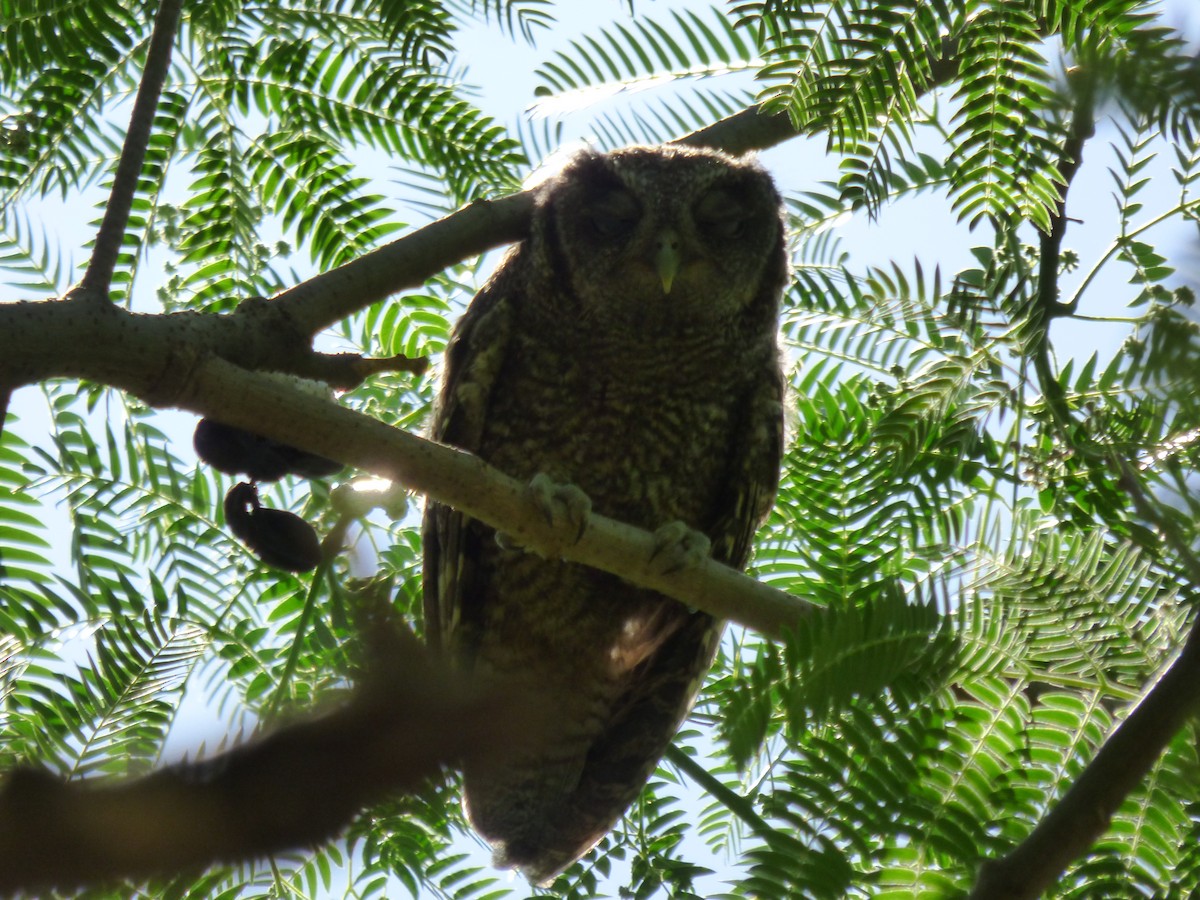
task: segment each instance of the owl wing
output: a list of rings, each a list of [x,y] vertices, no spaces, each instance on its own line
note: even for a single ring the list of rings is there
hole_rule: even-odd
[[[712,542],[712,557],[737,569],[743,569],[748,561],[755,533],[772,508],[778,487],[784,440],[783,413],[784,387],[782,374],[776,354],[772,352],[745,400],[744,412],[738,427],[731,436],[733,444],[724,482],[725,490],[713,511],[712,521],[703,529]]]
[[[479,451],[494,386],[509,351],[511,332],[511,297],[516,287],[512,273],[519,268],[510,257],[497,269],[497,275],[480,290],[457,325],[445,352],[443,388],[437,402],[431,434],[432,439],[475,453]],[[427,504],[422,530],[423,557],[423,597],[426,639],[433,652],[454,652],[451,643],[458,647],[472,644],[471,630],[479,615],[473,605],[479,602],[477,562],[480,542],[485,539],[485,526],[449,507],[432,501]]]

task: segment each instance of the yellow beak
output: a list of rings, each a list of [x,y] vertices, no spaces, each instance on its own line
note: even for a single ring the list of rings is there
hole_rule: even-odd
[[[675,279],[680,269],[681,259],[678,247],[678,237],[670,231],[663,234],[659,239],[659,249],[655,259],[657,271],[662,283],[665,294],[669,294]]]

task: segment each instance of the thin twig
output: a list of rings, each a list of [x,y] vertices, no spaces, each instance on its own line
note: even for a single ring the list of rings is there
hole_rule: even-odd
[[[104,215],[85,274],[72,293],[94,302],[106,302],[144,162],[158,104],[168,71],[183,0],[162,0],[156,16],[145,65]]]
[[[1080,298],[1091,286],[1106,264],[1128,246],[1129,242],[1155,227],[1169,220],[1177,217],[1185,220],[1200,212],[1200,198],[1189,202],[1184,202],[1155,216],[1149,220],[1127,231],[1111,243],[1077,286],[1067,306],[1076,307]],[[1143,321],[1135,318],[1134,322]]]
[[[1109,459],[1109,463],[1116,473],[1121,486],[1128,493],[1136,511],[1144,520],[1155,527],[1180,561],[1194,585],[1200,586],[1200,562],[1188,541],[1181,534],[1168,515],[1164,514],[1160,506],[1147,494],[1142,485],[1137,472],[1128,461],[1112,453]]]
[[[354,353],[327,354],[314,352],[311,358],[310,375],[338,389],[353,389],[375,374],[405,372],[419,376],[429,369],[429,360],[425,357],[410,357],[400,353],[389,357],[364,357]]]
[[[811,127],[798,129],[786,111],[767,113],[761,105],[755,105],[677,139],[676,143],[718,149],[735,156],[770,148],[800,135],[816,135],[821,130],[814,121]],[[928,78],[915,85],[918,96],[952,81],[958,74],[958,40],[947,37],[935,51],[930,54]]]
[[[346,534],[353,521],[353,517],[342,515],[322,542],[321,561],[313,574],[301,613],[296,621],[294,636],[272,696],[265,708],[264,720],[271,721],[279,713],[298,664],[307,633],[332,567],[338,555],[344,548]]]
[[[760,816],[754,808],[752,802],[729,788],[693,759],[681,748],[673,744],[668,747],[665,756],[665,760],[678,768],[749,826],[753,832],[766,840],[774,840],[779,834],[778,829],[774,828]]]

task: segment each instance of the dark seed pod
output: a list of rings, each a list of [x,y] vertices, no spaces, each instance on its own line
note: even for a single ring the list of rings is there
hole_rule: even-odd
[[[303,477],[313,479],[331,476],[341,470],[343,466],[340,462],[310,453],[288,445],[275,444],[276,448],[287,461],[289,473]]]
[[[275,481],[289,472],[289,463],[285,456],[278,452],[279,446],[247,431],[205,418],[198,422],[194,433],[193,442],[197,454],[202,461],[227,474],[244,474],[256,481]]]
[[[264,563],[273,567],[294,572],[310,571],[318,565],[321,559],[320,543],[316,531],[305,520],[290,512],[262,507],[256,487],[249,483],[239,483],[228,492],[224,505],[226,520],[232,532]]]
[[[193,439],[194,448],[202,461],[227,474],[243,474],[255,481],[274,481],[289,473],[308,478],[318,478],[334,474],[343,467],[339,463],[257,435],[243,429],[203,418],[197,424]]]

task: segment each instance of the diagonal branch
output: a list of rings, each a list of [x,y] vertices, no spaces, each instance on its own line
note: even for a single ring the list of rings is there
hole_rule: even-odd
[[[527,233],[533,206],[533,194],[527,191],[492,201],[478,201],[401,238],[335,269],[316,276],[275,296],[270,304],[288,316],[298,332],[311,336],[361,309],[398,291],[419,286],[435,274],[463,260],[522,239]]]
[[[156,16],[146,61],[108,201],[87,269],[79,284],[72,293],[94,302],[106,302],[146,154],[157,106],[168,71],[183,0],[162,0]]]
[[[677,143],[718,149],[735,156],[767,149],[802,134],[815,135],[825,132],[825,123],[814,122],[811,127],[798,129],[786,110],[772,113],[765,111],[761,105],[755,105],[678,139]],[[923,94],[952,81],[958,74],[958,41],[951,37],[945,37],[936,51],[929,54],[929,76],[924,84],[918,86],[918,94]]]
[[[1052,887],[1071,863],[1083,855],[1107,829],[1112,817],[1126,798],[1140,785],[1167,745],[1200,706],[1200,631],[1193,630],[1179,656],[1131,713],[1106,740],[1092,760],[1051,811],[1017,847],[1001,859],[985,862],[968,900],[1034,900]]]
[[[527,234],[534,196],[528,191],[492,201],[478,201],[338,268],[322,274],[277,295],[272,301],[285,310],[299,332],[310,335],[395,292],[422,285],[429,277],[465,259],[523,238]],[[800,135],[786,112],[770,113],[756,105],[678,139],[676,143],[707,147],[736,155],[767,149]],[[923,90],[938,88],[958,75],[957,42],[947,38],[930,61],[930,77]]]

